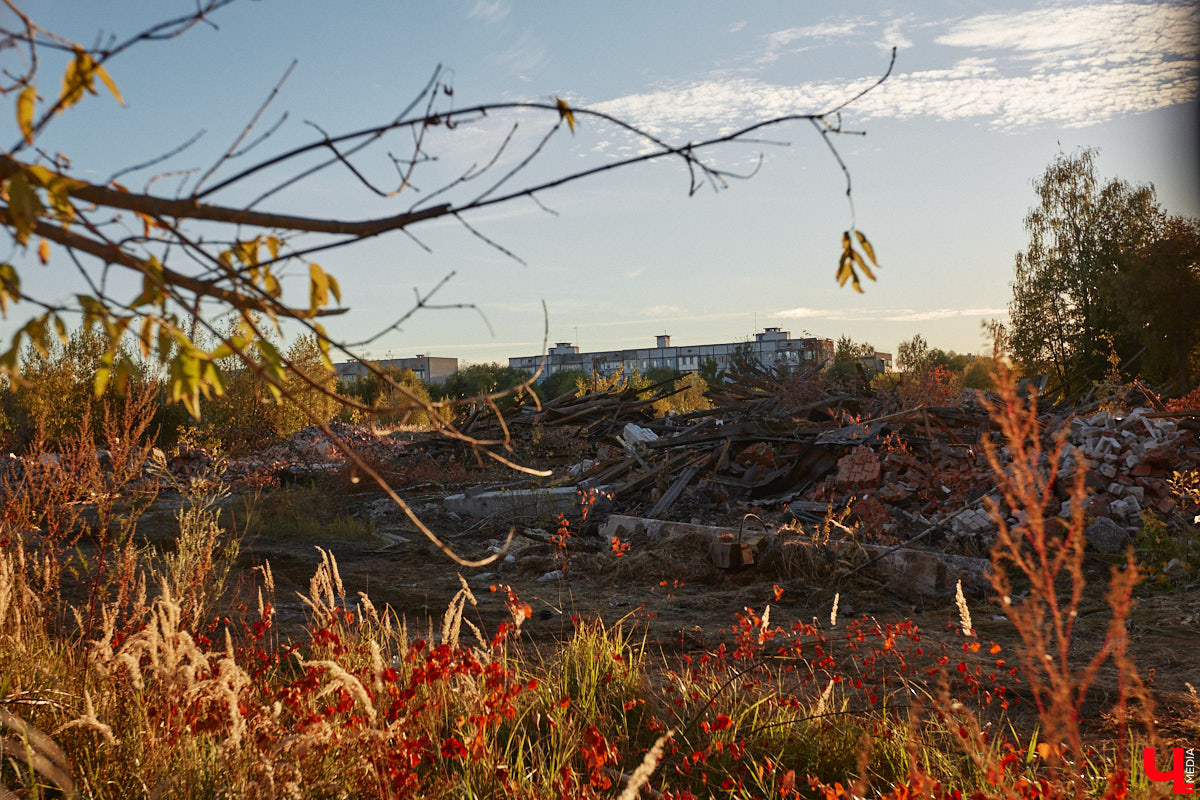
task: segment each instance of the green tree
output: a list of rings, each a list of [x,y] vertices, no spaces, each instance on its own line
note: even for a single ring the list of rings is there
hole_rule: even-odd
[[[495,362],[474,364],[461,368],[442,383],[443,397],[452,400],[461,400],[479,396],[507,392],[525,383],[527,376],[523,371]],[[502,406],[511,405],[514,400],[512,396],[497,399]]]
[[[713,357],[706,357],[701,360],[698,372],[699,376],[705,381],[708,386],[718,386],[724,381],[724,371],[719,363]]]
[[[919,334],[915,334],[911,339],[901,342],[897,347],[896,365],[902,372],[916,372],[926,363],[929,357],[929,349],[927,341]]]
[[[99,331],[87,328],[76,328],[68,334],[66,342],[52,341],[44,352],[31,345],[25,348],[22,358],[21,377],[6,395],[4,401],[14,437],[21,442],[28,442],[39,428],[49,439],[64,439],[76,433],[83,417],[96,398],[94,390],[98,371],[105,368],[107,338]],[[140,383],[147,381],[146,368],[132,361],[130,354],[122,349],[117,358],[132,365],[130,376]],[[123,400],[124,394],[107,385],[99,399],[115,409]]]
[[[751,342],[738,343],[730,357],[728,372],[733,375],[750,374],[762,368]]]
[[[955,373],[960,373],[964,371],[970,362],[970,357],[965,354],[960,354],[952,350],[946,351],[939,348],[933,348],[928,351],[925,363],[931,366],[942,366]]]
[[[993,358],[980,356],[972,360],[963,371],[962,384],[963,388],[988,390],[994,387],[995,364]]]
[[[549,400],[560,396],[571,390],[578,390],[587,383],[589,377],[581,370],[573,369],[571,370],[561,370],[543,379],[538,385],[538,391],[542,400]]]
[[[1077,386],[1086,383],[1086,373],[1104,367],[1108,353],[1104,334],[1126,333],[1116,344],[1119,353],[1130,356],[1128,319],[1119,289],[1159,235],[1164,219],[1151,185],[1134,186],[1120,179],[1101,185],[1095,173],[1095,150],[1087,149],[1069,156],[1060,154],[1033,185],[1040,202],[1024,218],[1029,240],[1028,247],[1017,255],[1010,314],[1010,344],[1014,355],[1029,372],[1051,372],[1059,384],[1079,374]]]
[[[309,334],[298,337],[290,346],[285,356],[291,367],[283,378],[284,400],[275,407],[272,425],[273,434],[280,439],[316,422],[327,422],[336,415],[338,408],[336,393],[336,374],[325,362],[317,336]]]
[[[1124,330],[1129,337],[1146,348],[1142,363],[1144,372],[1155,382],[1173,382],[1175,391],[1181,395],[1188,392],[1200,374],[1200,235],[1200,220],[1173,215],[1163,223],[1161,232],[1117,287],[1127,314]]]
[[[869,343],[855,343],[847,335],[842,335],[836,342],[833,360],[825,375],[833,381],[845,385],[865,385],[871,378],[862,359],[873,357],[876,351],[873,345]]]

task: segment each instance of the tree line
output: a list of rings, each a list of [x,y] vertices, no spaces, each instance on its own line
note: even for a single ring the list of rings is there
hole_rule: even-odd
[[[1119,178],[1103,182],[1095,172],[1096,149],[1084,149],[1071,154],[1059,154],[1034,184],[1037,200],[1024,219],[1029,245],[1016,256],[1007,340],[1013,356],[1028,374],[1049,373],[1055,386],[1070,394],[1115,371],[1125,380],[1138,376],[1175,394],[1184,394],[1194,387],[1200,368],[1200,220],[1167,213],[1159,204],[1153,184],[1132,184]]]

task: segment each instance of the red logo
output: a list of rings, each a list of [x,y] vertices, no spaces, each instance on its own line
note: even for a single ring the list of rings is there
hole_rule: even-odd
[[[1157,782],[1171,781],[1173,794],[1180,795],[1190,795],[1195,793],[1195,784],[1193,779],[1197,770],[1194,749],[1173,748],[1171,752],[1171,770],[1163,772],[1158,770],[1155,765],[1155,749],[1146,747],[1143,752],[1143,764],[1146,775],[1151,780]]]

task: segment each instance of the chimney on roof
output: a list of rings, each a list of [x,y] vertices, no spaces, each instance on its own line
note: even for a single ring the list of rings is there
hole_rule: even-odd
[[[666,334],[656,336],[656,347],[660,349],[670,347],[670,336]]]

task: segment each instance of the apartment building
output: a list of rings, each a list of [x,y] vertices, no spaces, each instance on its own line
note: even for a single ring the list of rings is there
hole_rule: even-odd
[[[412,370],[424,383],[439,384],[458,370],[458,358],[432,357],[420,354],[412,358],[387,359],[371,362],[378,367],[393,367],[403,370]],[[349,382],[357,380],[368,375],[369,371],[364,363],[357,361],[352,361],[335,364],[338,379]]]
[[[769,327],[756,334],[753,341],[681,346],[672,346],[669,335],[657,335],[655,347],[608,351],[580,352],[579,347],[568,342],[557,343],[547,353],[543,376],[566,370],[579,370],[587,374],[609,375],[624,367],[627,374],[636,371],[643,373],[658,367],[667,367],[683,373],[699,370],[703,363],[710,359],[726,369],[740,350],[748,350],[765,368],[786,363],[796,366],[818,363],[831,360],[834,352],[834,342],[829,339],[811,337],[793,340],[790,333],[777,327]],[[542,355],[509,358],[509,366],[533,374],[542,362]]]

